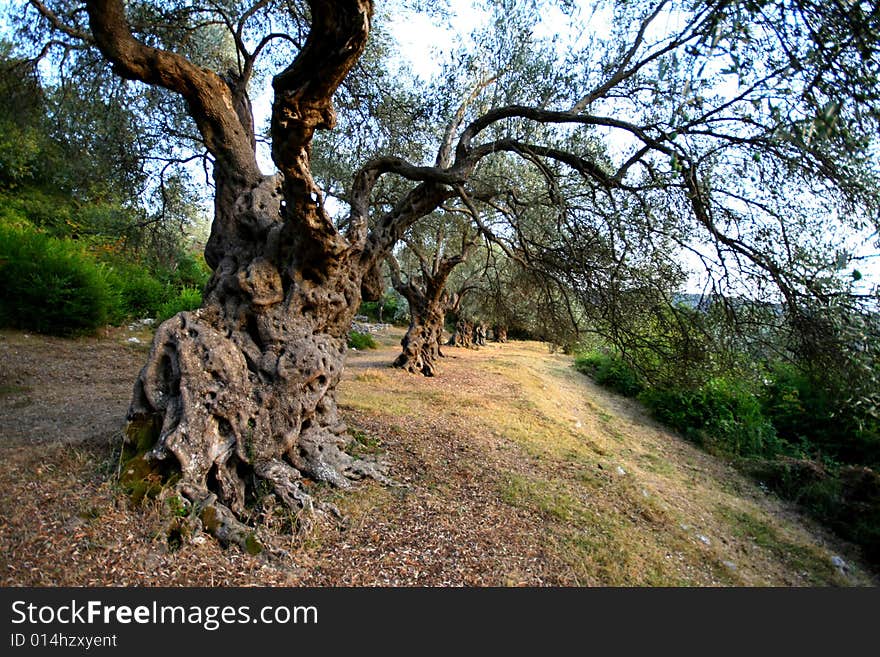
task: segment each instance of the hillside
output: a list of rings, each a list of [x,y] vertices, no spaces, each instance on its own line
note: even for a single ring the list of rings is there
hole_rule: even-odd
[[[0,332],[0,584],[11,585],[498,585],[706,586],[871,585],[875,580],[860,567],[854,552],[726,465],[654,424],[635,404],[599,388],[571,368],[571,357],[549,353],[544,344],[516,342],[470,350],[448,348],[439,378],[425,379],[389,368],[401,332],[382,334],[380,350],[350,353],[339,400],[353,435],[353,448],[386,461],[397,487],[364,481],[345,493],[315,485],[315,498],[337,505],[345,517],[344,525],[320,517],[301,537],[286,533],[290,518],[266,517],[275,557],[247,555],[201,536],[178,547],[167,540],[167,515],[155,501],[135,510],[111,482],[118,458],[115,442],[134,378],[143,361],[150,335],[113,328],[100,337],[65,340],[13,332]]]

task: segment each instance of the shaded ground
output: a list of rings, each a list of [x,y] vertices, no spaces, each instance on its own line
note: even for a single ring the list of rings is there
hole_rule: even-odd
[[[123,328],[94,339],[60,340],[3,331],[0,339],[0,585],[864,585],[874,583],[858,566],[858,555],[718,461],[650,422],[635,404],[597,388],[571,368],[571,360],[535,343],[494,344],[476,351],[449,348],[439,378],[427,379],[390,369],[400,334],[385,335],[381,350],[351,353],[339,400],[353,434],[352,448],[388,460],[398,488],[364,482],[344,494],[316,485],[315,496],[336,503],[348,519],[345,527],[322,521],[302,537],[286,533],[290,518],[265,517],[274,544],[289,551],[289,559],[252,557],[203,537],[173,550],[162,530],[169,517],[157,501],[133,510],[111,483],[117,464],[116,440],[134,379],[145,358],[145,346],[126,342],[132,334]]]

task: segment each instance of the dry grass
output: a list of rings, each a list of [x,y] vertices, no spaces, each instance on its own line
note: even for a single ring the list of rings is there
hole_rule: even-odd
[[[571,360],[535,343],[494,344],[476,351],[449,348],[439,378],[425,379],[389,368],[401,331],[380,336],[381,349],[352,353],[339,395],[343,411],[357,435],[356,449],[383,455],[400,487],[385,487],[367,481],[344,493],[317,486],[314,494],[338,505],[348,519],[347,527],[321,522],[305,536],[286,535],[284,519],[270,519],[271,542],[289,551],[289,559],[253,557],[201,537],[174,550],[165,537],[168,512],[158,501],[134,510],[111,482],[116,463],[111,432],[66,442],[58,435],[37,445],[22,422],[11,428],[18,409],[54,403],[96,382],[45,381],[31,364],[0,375],[0,491],[0,583],[7,585],[550,585],[652,586],[657,585],[868,585],[874,582],[857,564],[856,554],[717,460],[651,423],[634,404],[598,388],[572,369]],[[80,371],[74,355],[83,347],[10,333],[0,338],[0,355],[8,362],[42,363],[56,375]],[[116,336],[86,343],[98,354],[104,347],[108,361],[96,369],[115,367],[116,388],[106,392],[124,407],[142,353],[131,354]],[[76,405],[66,419],[76,426],[104,417],[102,409],[86,410]],[[844,556],[849,570],[840,573],[830,560],[833,554]]]

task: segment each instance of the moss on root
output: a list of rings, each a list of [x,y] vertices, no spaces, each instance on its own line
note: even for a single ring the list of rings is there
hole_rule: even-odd
[[[124,443],[127,447],[132,448],[137,452],[145,453],[153,447],[158,439],[161,428],[161,417],[156,414],[137,417],[128,422],[125,428],[124,433],[125,438]]]
[[[134,504],[139,505],[146,499],[155,499],[166,486],[173,485],[180,477],[166,464],[147,457],[148,453],[153,447],[158,439],[161,427],[159,416],[149,416],[131,419],[124,430],[124,438],[120,460],[119,483]]]

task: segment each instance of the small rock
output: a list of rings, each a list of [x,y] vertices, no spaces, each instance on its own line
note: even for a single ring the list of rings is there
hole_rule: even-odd
[[[140,344],[142,342],[136,337],[131,337],[127,339],[127,342],[136,344]]]
[[[641,494],[642,492],[643,497],[647,498],[651,497],[650,496],[647,490],[643,489],[642,488]]]
[[[731,561],[722,561],[722,564],[729,569],[733,571],[737,571],[737,567],[736,564]]]
[[[140,320],[139,319],[140,324],[144,325],[145,326],[150,326],[154,324],[156,320],[153,318],[148,317]]]
[[[152,553],[147,554],[143,561],[143,565],[144,569],[148,571],[152,571],[156,569],[161,565],[163,560],[161,555],[155,552],[150,552]]]
[[[73,516],[66,521],[63,527],[67,532],[72,531],[86,523],[83,517],[77,516]]]
[[[204,536],[200,535],[198,536],[197,536],[192,539],[192,543],[196,544],[197,545],[201,545],[205,543],[206,542],[206,538]]]
[[[617,473],[622,476],[627,474],[627,473],[621,466],[617,466]]]
[[[687,531],[690,529],[690,526],[684,523],[680,523],[680,526],[682,530]]]
[[[704,535],[698,535],[697,538],[702,542],[707,545],[711,545],[711,540],[707,537]]]
[[[580,420],[576,420],[575,423],[575,428],[580,429],[582,426],[582,424]]]
[[[831,562],[838,570],[841,574],[845,574],[848,572],[849,568],[847,564],[841,557],[835,555],[831,557]]]

